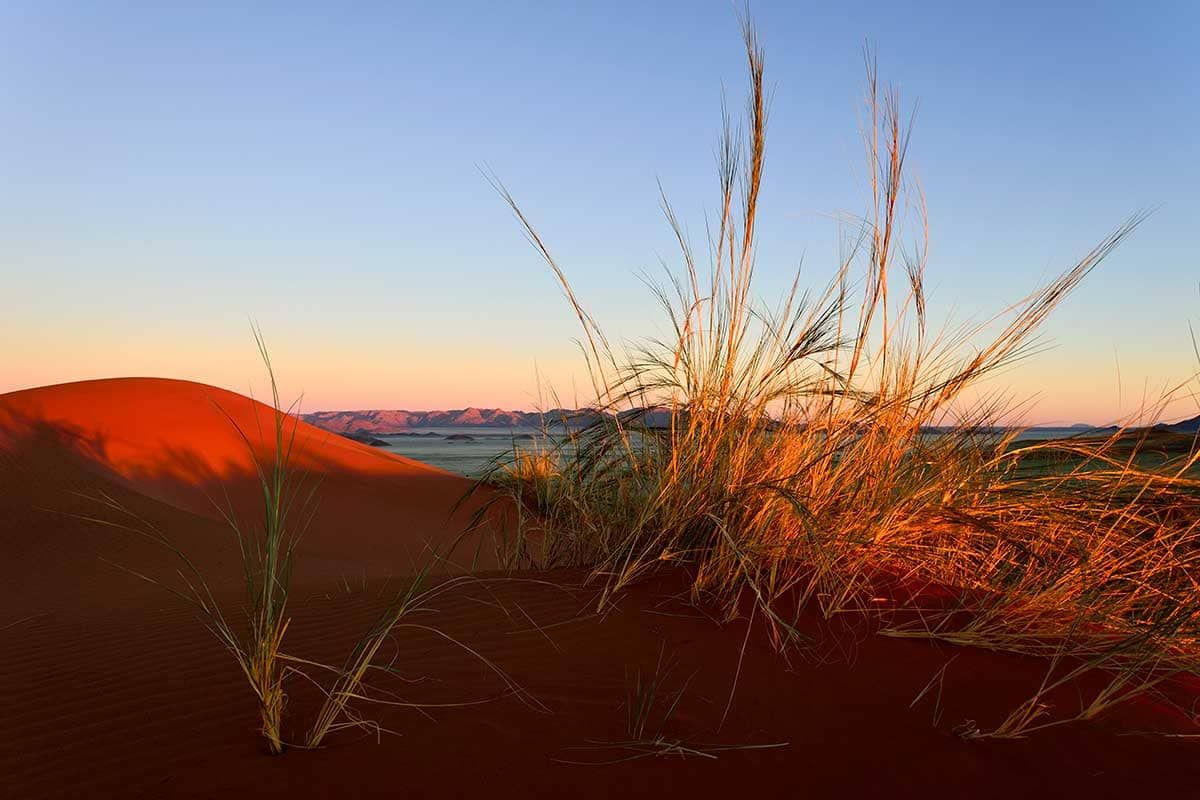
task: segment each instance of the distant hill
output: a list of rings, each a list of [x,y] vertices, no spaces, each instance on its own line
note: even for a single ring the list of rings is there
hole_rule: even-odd
[[[1156,423],[1148,428],[1152,431],[1165,433],[1188,434],[1195,434],[1200,433],[1200,416],[1173,423]],[[1112,433],[1119,430],[1118,426],[1111,425],[1103,427],[1091,428],[1091,432],[1098,434]],[[1134,427],[1127,429],[1130,433],[1147,430],[1146,427]],[[1071,426],[1075,428],[1088,426]]]
[[[314,412],[302,415],[304,421],[317,427],[341,434],[375,434],[402,433],[413,429],[437,427],[492,427],[525,428],[539,427],[544,420],[548,423],[566,419],[573,423],[583,424],[596,418],[595,412],[575,409],[554,409],[543,413],[476,408],[429,411],[383,410],[335,411]]]
[[[1170,432],[1191,434],[1200,433],[1200,415],[1190,419],[1184,420],[1170,425],[1154,426],[1157,428],[1164,428]]]

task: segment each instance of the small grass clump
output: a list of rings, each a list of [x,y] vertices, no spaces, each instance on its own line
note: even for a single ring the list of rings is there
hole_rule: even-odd
[[[905,175],[911,129],[895,90],[880,88],[874,61],[868,57],[865,141],[870,178],[869,209],[856,225],[835,278],[822,292],[801,293],[800,280],[773,310],[754,297],[756,223],[766,155],[765,57],[750,23],[743,31],[751,91],[741,135],[726,114],[719,148],[718,210],[705,253],[696,252],[664,196],[663,209],[679,244],[681,267],[655,288],[671,335],[624,349],[614,347],[575,294],[549,249],[507,190],[496,184],[558,280],[583,329],[583,353],[593,387],[596,422],[568,433],[551,458],[498,466],[489,477],[529,512],[505,555],[511,567],[589,566],[603,590],[600,602],[667,563],[690,568],[693,595],[739,617],[749,601],[779,647],[800,641],[795,621],[809,607],[828,619],[847,614],[867,615],[892,635],[934,637],[963,644],[1049,656],[1055,663],[1039,698],[1082,668],[1110,673],[1114,682],[1080,711],[1085,717],[1159,685],[1166,676],[1200,672],[1200,451],[1193,440],[1176,459],[1151,459],[1131,428],[1093,439],[1026,444],[999,422],[1010,409],[1001,399],[981,393],[979,384],[1033,351],[1038,329],[1050,314],[1145,218],[1135,213],[1069,270],[984,324],[937,331],[928,323],[925,286],[928,223],[920,191]],[[1036,699],[1000,732],[1010,735],[1044,724],[1045,704]]]
[[[432,550],[425,565],[395,592],[371,627],[356,640],[341,668],[283,652],[283,642],[290,623],[288,604],[296,548],[315,513],[317,483],[307,481],[291,467],[299,424],[295,418],[295,404],[285,410],[281,404],[276,378],[261,331],[254,329],[255,338],[270,381],[272,401],[272,429],[257,431],[259,441],[272,443],[271,458],[262,460],[252,438],[227,411],[220,409],[248,448],[261,491],[261,521],[255,526],[244,525],[227,494],[224,504],[213,502],[238,541],[244,585],[241,620],[226,612],[203,571],[162,529],[106,494],[96,498],[107,509],[116,513],[116,520],[84,515],[83,520],[136,533],[164,546],[178,561],[181,587],[117,564],[113,565],[164,588],[190,605],[208,630],[233,656],[257,699],[261,734],[271,755],[281,754],[287,746],[318,749],[331,733],[355,727],[378,735],[385,729],[356,709],[364,703],[422,709],[424,705],[405,701],[385,691],[372,690],[367,679],[373,673],[393,673],[389,665],[376,662],[381,648],[398,630],[411,629],[433,633],[469,653],[504,682],[506,693],[539,710],[546,710],[485,656],[435,627],[410,621],[412,615],[432,610],[428,604],[438,596],[475,579],[465,576],[449,578],[430,586],[430,572],[443,559]],[[301,742],[286,742],[282,728],[287,700],[286,682],[293,677],[301,677],[316,685],[325,698]],[[443,703],[441,708],[478,703]],[[348,590],[350,586],[343,575],[341,585]]]
[[[226,504],[214,503],[239,544],[244,583],[244,618],[239,624],[226,615],[202,571],[167,534],[108,495],[99,498],[103,505],[118,514],[119,522],[88,516],[91,522],[127,530],[149,538],[168,549],[181,563],[182,589],[166,584],[157,578],[134,572],[138,577],[163,587],[192,606],[207,629],[233,656],[257,699],[262,735],[271,754],[283,752],[282,719],[286,703],[285,680],[289,671],[281,647],[290,622],[287,607],[295,549],[311,519],[315,486],[306,487],[304,481],[295,479],[290,466],[297,428],[286,424],[295,408],[282,409],[276,378],[261,331],[256,328],[253,333],[270,380],[272,400],[272,427],[269,440],[262,429],[258,430],[259,441],[272,441],[274,451],[269,461],[262,460],[248,433],[225,410],[221,409],[246,446],[254,466],[262,496],[262,518],[258,526],[246,527],[226,497]]]

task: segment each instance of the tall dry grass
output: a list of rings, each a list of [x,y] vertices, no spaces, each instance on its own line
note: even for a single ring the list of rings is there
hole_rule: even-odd
[[[695,250],[665,196],[662,208],[678,242],[681,265],[656,292],[671,334],[627,350],[613,345],[579,299],[549,248],[504,186],[495,183],[560,284],[584,334],[582,348],[600,421],[569,434],[556,451],[516,455],[487,476],[528,510],[505,552],[509,566],[590,565],[607,598],[664,564],[686,564],[693,574],[692,594],[736,617],[750,604],[780,647],[800,639],[795,622],[803,609],[814,608],[826,617],[865,613],[892,635],[936,637],[964,644],[1047,655],[1054,661],[1041,695],[993,734],[1016,736],[1046,722],[1041,697],[1081,664],[1116,676],[1107,690],[1083,707],[1084,716],[1157,685],[1167,675],[1196,671],[1200,610],[1200,486],[1194,442],[1176,458],[1147,464],[1144,442],[1131,430],[1063,443],[1017,444],[1015,431],[993,427],[1011,408],[981,391],[981,382],[1032,352],[1041,323],[1145,217],[1135,213],[1064,273],[982,324],[935,330],[927,320],[925,281],[928,226],[921,192],[905,175],[911,128],[896,90],[881,87],[873,59],[868,57],[864,141],[869,173],[868,211],[855,225],[835,280],[821,292],[800,292],[800,276],[774,310],[759,303],[753,291],[759,194],[767,156],[764,54],[752,25],[743,28],[750,87],[744,126],[738,128],[726,113],[720,142],[718,212],[704,252]],[[647,426],[648,410],[666,418],[665,426]]]

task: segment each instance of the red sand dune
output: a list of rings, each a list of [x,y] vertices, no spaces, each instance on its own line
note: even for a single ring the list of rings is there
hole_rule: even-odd
[[[14,522],[53,532],[34,541],[18,533],[19,542],[6,543],[6,553],[23,552],[31,561],[19,575],[20,596],[42,596],[38,584],[72,583],[102,580],[109,587],[129,580],[95,558],[122,555],[121,564],[135,569],[174,567],[162,547],[108,530],[91,530],[69,515],[107,515],[97,498],[108,492],[141,514],[186,512],[186,522],[173,521],[171,537],[203,563],[235,560],[237,542],[221,521],[220,508],[232,507],[243,524],[255,524],[261,515],[261,496],[253,458],[238,429],[247,436],[261,462],[268,464],[275,449],[272,408],[222,389],[184,381],[131,378],[66,384],[0,395],[0,468],[5,461],[2,507],[34,505],[38,512]],[[472,485],[464,478],[348,440],[288,418],[287,437],[295,433],[291,461],[299,488],[316,487],[315,514],[300,543],[298,577],[314,574],[351,579],[408,572],[428,559],[431,546],[445,557],[468,564],[476,557],[476,539],[464,540],[452,555],[446,549],[465,532],[477,503],[451,515],[451,509]],[[489,567],[490,546],[478,552],[479,566]],[[237,579],[236,570],[218,569],[218,576]],[[74,563],[85,573],[63,572]]]
[[[1109,721],[1064,726],[1024,741],[964,741],[951,731],[968,718],[992,726],[1037,686],[1046,665],[1035,659],[858,634],[826,635],[820,650],[782,658],[740,621],[720,625],[677,597],[685,586],[681,573],[666,573],[635,588],[599,618],[577,571],[512,577],[485,575],[442,598],[422,621],[467,644],[502,668],[543,707],[523,703],[473,657],[427,630],[399,629],[392,655],[401,674],[383,687],[419,703],[490,702],[431,711],[432,720],[406,708],[362,708],[392,732],[379,739],[343,731],[319,751],[265,756],[256,734],[253,702],[231,659],[176,599],[112,566],[109,561],[169,579],[172,562],[154,543],[78,519],[97,512],[93,496],[105,492],[170,533],[220,585],[237,584],[236,550],[207,499],[225,483],[242,513],[254,511],[250,459],[213,399],[246,429],[268,410],[232,393],[178,381],[127,379],[55,386],[0,396],[0,784],[11,797],[326,797],[335,796],[478,797],[737,796],[760,793],[774,797],[1194,797],[1200,774],[1193,740],[1117,735],[1117,731],[1160,729],[1173,721],[1149,701],[1130,705]],[[337,663],[380,607],[388,576],[411,569],[428,542],[447,543],[458,536],[469,512],[448,513],[467,481],[300,425],[298,465],[321,478],[319,511],[301,549],[285,650],[305,658]],[[629,754],[605,745],[624,738],[625,694],[637,669],[647,675],[663,655],[677,663],[666,675],[664,693],[687,688],[663,735],[711,745],[789,744],[781,749],[722,752],[716,758],[620,760]],[[315,688],[293,680],[285,733],[298,739],[320,700]],[[913,699],[948,661],[941,687],[910,708]],[[1064,709],[1078,702],[1070,691],[1053,699]],[[233,585],[221,595],[236,609]]]

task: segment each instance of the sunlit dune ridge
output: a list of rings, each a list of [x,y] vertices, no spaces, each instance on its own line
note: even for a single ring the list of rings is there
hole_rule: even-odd
[[[168,554],[152,542],[137,542],[134,535],[82,525],[79,517],[112,515],[100,501],[113,495],[132,511],[168,525],[164,531],[200,563],[214,564],[213,580],[237,579],[236,541],[221,519],[229,511],[253,526],[263,513],[254,459],[266,465],[274,456],[273,408],[252,399],[199,383],[155,378],[122,378],[63,384],[0,395],[0,471],[5,489],[0,503],[22,507],[3,532],[12,581],[28,586],[30,599],[97,580],[120,589],[137,582],[104,561],[145,571],[175,569]],[[297,492],[314,490],[311,520],[299,544],[299,568],[303,573],[352,576],[409,573],[437,556],[439,569],[455,569],[468,559],[486,567],[489,550],[465,539],[454,553],[447,552],[468,527],[473,507],[450,513],[471,484],[466,479],[353,442],[289,418],[284,431],[294,442],[291,460]]]

